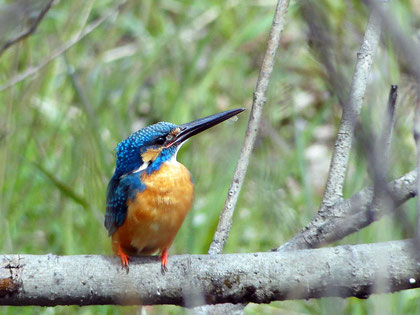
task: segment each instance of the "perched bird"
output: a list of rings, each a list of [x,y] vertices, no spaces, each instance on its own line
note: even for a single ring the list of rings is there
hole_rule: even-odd
[[[162,270],[165,272],[168,258],[168,250],[192,205],[194,196],[194,185],[191,178],[191,174],[185,166],[176,161],[177,152],[187,139],[241,112],[245,109],[234,109],[193,121],[179,126],[168,122],[160,122],[137,131],[118,144],[116,148],[116,166],[114,174],[109,183],[107,189],[106,211],[104,224],[109,234],[112,238],[112,248],[115,254],[120,256],[123,267],[128,267],[129,261],[129,256],[140,254],[153,254],[160,251]]]

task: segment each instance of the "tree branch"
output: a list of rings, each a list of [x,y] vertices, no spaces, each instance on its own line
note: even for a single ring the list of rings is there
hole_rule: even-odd
[[[420,57],[418,52],[420,51],[420,44],[407,35],[402,29],[398,20],[394,15],[387,10],[385,10],[381,2],[376,0],[364,0],[372,9],[378,17],[378,20],[382,28],[390,38],[394,46],[399,57],[399,62],[407,65],[406,70],[412,74],[416,78],[416,82],[420,82]]]
[[[379,41],[381,32],[378,19],[375,13],[371,13],[362,44],[357,54],[357,60],[350,89],[349,100],[344,104],[342,118],[340,124],[329,171],[326,187],[320,209],[320,213],[325,212],[329,206],[331,206],[336,202],[341,199],[344,180],[353,138],[355,123],[360,112],[365,94],[367,83],[374,57]]]
[[[281,32],[283,29],[285,18],[289,4],[289,0],[279,0],[277,4],[268,40],[266,49],[262,63],[254,94],[253,102],[248,125],[238,162],[226,200],[224,208],[220,216],[218,225],[212,242],[209,249],[209,254],[216,254],[221,253],[227,240],[232,223],[232,219],[234,211],[247,170],[251,153],[257,136],[259,123],[261,119],[263,107],[266,101],[266,94],[273,69],[277,50],[279,44]]]
[[[335,39],[332,35],[333,31],[328,23],[329,17],[328,18],[329,11],[325,10],[325,6],[322,2],[307,0],[299,1],[301,13],[307,26],[307,40],[316,57],[325,69],[326,76],[326,80],[329,86],[330,93],[337,96],[340,104],[343,108],[348,99],[347,92],[349,83],[347,79],[340,70],[339,67],[334,66],[335,54],[334,49],[336,49]]]
[[[48,0],[47,4],[42,8],[38,15],[27,28],[16,36],[6,41],[0,48],[0,56],[2,55],[5,50],[20,41],[24,39],[35,32],[37,30],[38,26],[44,17],[51,7],[54,0]],[[21,5],[29,5],[29,3],[21,3]],[[15,4],[18,5],[20,4]]]
[[[260,123],[263,108],[266,101],[266,94],[275,62],[275,58],[280,40],[280,36],[284,26],[285,18],[289,4],[289,0],[278,0],[271,27],[266,49],[260,69],[255,91],[253,97],[253,102],[246,132],[240,155],[238,161],[227,196],[224,207],[220,215],[218,225],[212,242],[208,251],[209,254],[221,254],[228,238],[232,223],[233,215],[236,205],[247,170],[251,153],[254,146]],[[195,313],[210,314],[243,314],[243,309],[246,305],[239,305],[225,304],[212,306],[208,305],[195,309]]]
[[[350,89],[349,100],[344,104],[342,116],[335,145],[328,175],[326,187],[320,208],[317,214],[307,226],[303,228],[301,232],[296,235],[289,241],[278,249],[279,251],[319,247],[327,241],[336,238],[326,235],[324,238],[323,233],[335,235],[338,231],[341,234],[331,222],[337,218],[337,212],[345,201],[341,199],[343,186],[357,118],[359,116],[365,93],[368,79],[374,56],[379,43],[381,30],[377,15],[371,12],[365,34],[360,48],[357,54],[357,60]],[[330,227],[327,231],[321,227]]]
[[[420,81],[418,79],[417,84],[416,106],[415,109],[414,120],[413,133],[416,146],[416,152],[417,176],[420,176]],[[416,235],[417,245],[420,249],[420,197],[417,200],[417,218]],[[417,183],[417,188],[420,192],[420,179]]]
[[[32,67],[27,68],[26,70],[18,74],[13,77],[6,83],[0,87],[0,92],[9,88],[37,73],[43,68],[56,58],[61,55],[77,43],[93,31],[105,21],[119,11],[123,6],[127,0],[122,0],[116,5],[101,17],[96,20],[87,26],[83,31],[76,34],[60,47],[53,52],[52,52],[50,56],[43,60],[39,65]]]
[[[107,304],[171,304],[193,306],[205,303],[243,303],[247,302],[266,303],[277,300],[318,298],[329,296],[366,298],[373,293],[391,292],[420,287],[420,258],[414,256],[414,243],[408,240],[382,243],[356,245],[278,253],[261,253],[216,255],[193,255],[171,256],[168,264],[169,272],[161,276],[160,265],[156,257],[139,257],[132,259],[129,274],[122,270],[118,258],[109,256],[96,256],[14,255],[0,256],[0,305],[39,305],[46,306],[75,304],[80,305]],[[378,280],[386,285],[376,286]]]
[[[390,213],[394,212],[397,206],[391,196],[391,192],[388,191],[387,177],[389,161],[389,153],[392,135],[393,126],[395,119],[395,111],[398,87],[393,84],[390,89],[386,112],[381,134],[377,136],[371,128],[359,124],[359,131],[358,135],[359,141],[362,145],[364,151],[368,162],[368,169],[373,182],[373,198],[371,202],[371,206],[366,213],[367,217],[372,217],[362,226],[356,226],[357,230],[377,220],[375,217],[378,213],[381,218],[383,213]]]
[[[383,216],[382,215],[386,213],[386,209],[378,207],[378,204],[373,204],[374,191],[371,186],[362,190],[348,199],[340,202],[329,208],[329,211],[327,215],[328,219],[317,217],[300,232],[289,241],[276,250],[283,251],[309,248],[315,248],[341,239],[348,235],[357,231]],[[387,188],[391,199],[396,207],[415,196],[417,191],[416,187],[417,183],[417,171],[413,170],[400,178],[388,183]]]
[[[395,122],[395,112],[396,104],[398,93],[398,85],[391,85],[389,95],[387,107],[387,112],[385,116],[385,123],[382,131],[381,140],[381,145],[384,149],[383,150],[385,154],[385,159],[389,164],[389,152],[391,144],[392,134]]]
[[[266,49],[260,69],[255,91],[253,97],[253,102],[247,129],[239,158],[223,209],[220,215],[218,225],[208,252],[210,254],[221,254],[228,238],[232,223],[233,215],[236,205],[247,170],[251,153],[254,146],[260,123],[263,108],[266,101],[266,94],[275,62],[275,58],[280,40],[280,36],[284,26],[285,18],[289,4],[289,0],[278,0],[271,27]],[[243,314],[243,309],[246,305],[239,305],[225,304],[212,306],[208,305],[195,309],[195,313],[212,314]]]

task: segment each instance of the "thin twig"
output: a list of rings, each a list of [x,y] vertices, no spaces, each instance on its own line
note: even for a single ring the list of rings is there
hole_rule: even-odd
[[[280,38],[289,4],[289,0],[279,0],[277,4],[264,56],[260,70],[253,98],[253,102],[247,129],[236,169],[229,190],[225,203],[224,208],[221,213],[216,231],[208,252],[210,254],[221,254],[225,245],[231,228],[233,215],[236,205],[247,170],[251,153],[254,145],[260,123],[263,108],[266,101],[266,94],[273,69]],[[223,304],[221,305],[208,305],[195,309],[196,314],[243,314],[244,305]]]
[[[374,196],[372,201],[371,222],[375,221],[377,209],[381,209],[382,213],[392,213],[395,207],[394,203],[389,193],[387,183],[387,177],[389,161],[389,153],[392,135],[393,126],[395,119],[395,109],[397,97],[398,86],[392,85],[390,89],[386,112],[381,134],[378,140],[371,129],[366,132],[363,126],[360,127],[359,139],[362,144],[367,156],[368,165],[371,172],[374,185]]]
[[[372,293],[391,292],[420,287],[420,259],[412,254],[414,248],[411,240],[380,243],[352,245],[279,253],[260,253],[213,255],[192,255],[170,256],[168,264],[169,270],[163,277],[160,272],[160,264],[156,257],[133,257],[128,275],[121,267],[118,257],[93,255],[64,256],[48,255],[0,255],[0,305],[41,305],[45,306],[64,305],[144,304],[142,305],[163,304],[185,305],[186,301],[185,296],[188,294],[190,307],[204,304],[229,303],[267,303],[277,300],[308,299],[330,296],[368,298]],[[378,277],[389,286],[375,286]],[[185,277],[187,270],[191,277]]]
[[[219,254],[222,252],[227,240],[231,228],[233,215],[242,185],[248,168],[249,160],[255,141],[260,123],[263,108],[266,101],[266,94],[274,66],[275,58],[280,40],[280,36],[284,26],[285,18],[289,4],[289,0],[279,0],[277,4],[264,56],[260,70],[253,98],[253,102],[247,129],[238,162],[225,203],[224,208],[221,213],[216,231],[208,252],[210,254]],[[243,314],[244,305],[239,306],[231,304],[224,304],[220,305],[208,305],[194,310],[196,313],[209,314]]]
[[[48,2],[31,24],[29,27],[15,37],[6,41],[0,48],[0,56],[2,55],[4,51],[13,45],[20,41],[24,39],[35,32],[46,14],[50,9],[54,0],[49,0]]]
[[[245,137],[238,162],[227,197],[224,208],[220,216],[218,225],[213,240],[209,249],[209,254],[217,254],[221,253],[227,240],[232,223],[233,214],[238,198],[246,173],[249,162],[250,155],[254,145],[258,130],[259,123],[262,115],[263,107],[266,101],[266,94],[273,69],[281,32],[283,29],[285,18],[289,4],[289,0],[279,0],[277,4],[264,56],[254,94],[252,107]]]
[[[344,104],[342,118],[340,124],[329,171],[325,190],[320,209],[321,214],[327,211],[327,208],[341,199],[344,181],[350,152],[354,133],[355,123],[360,113],[373,60],[379,42],[381,30],[377,15],[372,12],[370,16],[362,44],[357,54],[357,60],[350,89],[349,100]]]
[[[385,152],[388,156],[389,154],[390,149],[393,127],[394,129],[395,117],[395,113],[396,103],[398,95],[398,86],[396,85],[391,85],[389,95],[387,107],[386,122],[384,125],[382,135],[383,139],[382,142],[385,147]]]
[[[328,16],[329,12],[325,10],[325,6],[321,2],[308,0],[300,1],[300,10],[305,22],[307,25],[307,39],[316,57],[325,69],[326,77],[328,84],[330,87],[330,93],[337,96],[338,99],[341,106],[344,107],[345,103],[348,98],[347,93],[347,87],[349,83],[346,77],[341,72],[339,68],[334,66],[335,54],[335,40],[332,35],[333,31],[328,23]]]
[[[346,220],[347,226],[341,229],[345,233],[352,233],[378,220],[385,214],[392,215],[395,222],[399,223],[407,234],[413,236],[415,229],[406,214],[403,208],[396,212],[397,208],[402,204],[411,193],[408,190],[408,195],[401,200],[399,193],[396,195],[392,185],[386,184],[389,161],[389,147],[394,117],[395,105],[397,94],[397,86],[391,86],[388,104],[388,112],[381,136],[378,140],[373,131],[360,124],[358,135],[357,135],[367,159],[368,165],[368,169],[371,175],[374,185],[372,201],[366,212],[360,212],[342,219]],[[413,193],[418,191],[416,185],[416,181],[412,181],[417,177],[416,169],[405,176],[404,183],[406,180],[411,181],[410,187]]]
[[[79,32],[69,40],[60,47],[53,52],[49,57],[44,60],[38,65],[34,67],[30,67],[24,71],[18,74],[6,83],[0,87],[0,92],[9,88],[31,76],[36,74],[43,68],[56,58],[61,55],[93,31],[104,22],[120,10],[126,2],[128,0],[123,0],[116,5],[101,17],[90,24],[81,32]]]
[[[372,9],[378,17],[380,23],[382,28],[390,38],[396,48],[396,51],[399,57],[399,62],[407,65],[406,70],[412,74],[416,78],[416,82],[420,82],[420,57],[419,53],[420,49],[420,45],[418,41],[414,40],[405,33],[398,22],[399,19],[392,15],[389,10],[385,10],[381,2],[382,1],[370,0],[364,0]]]
[[[420,82],[419,80],[417,86],[416,105],[414,117],[414,121],[413,132],[417,150],[416,154],[417,172],[417,176],[420,176]],[[417,248],[420,244],[420,197],[417,200],[417,219],[416,234]],[[417,181],[417,188],[420,192],[420,180]]]

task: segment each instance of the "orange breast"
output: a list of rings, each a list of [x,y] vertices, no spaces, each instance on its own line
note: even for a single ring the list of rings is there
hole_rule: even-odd
[[[171,161],[163,164],[158,171],[156,171],[149,175],[144,172],[141,179],[147,188],[142,192],[138,193],[134,201],[129,200],[128,205],[127,216],[122,226],[119,227],[112,237],[113,251],[117,253],[119,244],[126,253],[130,255],[141,254],[152,254],[157,251],[170,247],[186,215],[192,206],[194,195],[194,188],[189,171],[180,163],[176,161]]]

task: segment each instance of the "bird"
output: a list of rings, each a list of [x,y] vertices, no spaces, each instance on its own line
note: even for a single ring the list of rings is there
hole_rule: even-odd
[[[168,251],[187,214],[192,207],[194,196],[194,184],[189,170],[176,160],[177,154],[182,145],[191,137],[208,129],[244,111],[243,107],[219,113],[183,124],[179,125],[167,122],[159,122],[141,129],[133,133],[127,138],[119,143],[116,148],[116,164],[114,173],[108,184],[106,194],[106,208],[104,224],[112,241],[112,251],[120,257],[122,267],[128,269],[130,256],[160,254],[162,272],[167,271]]]

